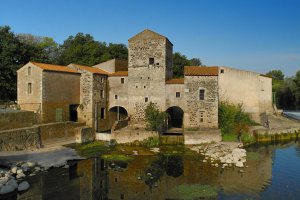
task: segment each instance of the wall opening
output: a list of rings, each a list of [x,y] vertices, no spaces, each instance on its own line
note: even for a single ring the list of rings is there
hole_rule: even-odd
[[[69,105],[69,120],[72,121],[77,122],[78,120],[78,116],[77,109],[79,105],[77,104],[73,104]]]
[[[166,111],[168,115],[168,126],[169,130],[171,128],[182,128],[183,126],[183,118],[184,114],[183,110],[179,107],[178,106],[175,106],[168,108]]]
[[[115,106],[109,109],[109,113],[110,121],[113,121],[114,123],[114,121],[126,119],[128,117],[128,113],[127,110],[123,107],[119,106]]]

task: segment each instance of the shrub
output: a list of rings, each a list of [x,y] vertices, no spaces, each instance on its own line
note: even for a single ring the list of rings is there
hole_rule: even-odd
[[[148,147],[154,147],[159,146],[159,137],[157,136],[153,136],[155,137],[150,137],[142,141],[141,140],[141,145]]]
[[[150,102],[148,106],[146,107],[145,112],[145,119],[147,123],[147,127],[146,127],[148,130],[160,132],[164,131],[166,128],[166,123],[167,113],[163,112],[160,112],[156,105],[154,103]]]
[[[219,127],[221,130],[222,134],[231,134],[233,133],[237,135],[242,136],[242,133],[247,133],[249,130],[249,126],[254,125],[256,125],[256,121],[255,123],[250,117],[249,114],[244,112],[242,104],[235,105],[227,102],[221,102],[219,106]]]

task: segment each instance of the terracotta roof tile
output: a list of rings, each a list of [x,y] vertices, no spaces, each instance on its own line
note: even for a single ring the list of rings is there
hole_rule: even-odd
[[[74,73],[78,73],[77,71],[69,68],[65,66],[57,65],[48,64],[35,62],[29,62],[36,66],[44,70],[51,71],[61,72]]]
[[[107,75],[110,73],[106,71],[101,69],[88,66],[81,65],[77,64],[72,64],[74,63],[70,64],[71,65],[72,65],[81,69],[84,70],[88,71],[95,74],[100,74]]]
[[[119,71],[109,74],[109,76],[128,76],[128,71]]]
[[[170,79],[166,81],[166,84],[184,84],[184,78],[172,78],[174,79]]]
[[[218,76],[218,71],[219,67],[209,67],[193,66],[185,66],[184,69],[184,75],[187,76]]]

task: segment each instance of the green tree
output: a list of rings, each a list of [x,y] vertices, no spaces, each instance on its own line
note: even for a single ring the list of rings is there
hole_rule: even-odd
[[[198,58],[193,58],[189,60],[186,56],[178,52],[175,52],[173,55],[173,73],[174,77],[183,77],[184,66],[201,66],[202,64],[200,59]]]
[[[273,79],[282,80],[284,79],[284,75],[282,71],[280,70],[272,70],[267,73],[265,74],[268,76],[272,77]]]
[[[154,131],[160,132],[164,131],[166,127],[166,123],[167,113],[163,112],[160,112],[156,105],[154,103],[150,102],[146,108],[145,111],[145,119],[147,123],[147,129]]]
[[[116,58],[117,59],[122,59],[127,60],[128,58],[128,51],[127,46],[123,44],[119,44],[109,43],[108,48],[108,52],[110,56],[110,59]]]

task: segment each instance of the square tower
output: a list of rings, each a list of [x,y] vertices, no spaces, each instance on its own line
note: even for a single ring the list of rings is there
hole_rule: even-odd
[[[173,63],[172,58],[173,45],[167,38],[150,30],[147,29],[129,39],[128,73],[128,93],[129,111],[132,120],[137,121],[144,119],[144,110],[150,101],[154,103],[163,111],[165,110],[166,99],[165,88],[165,82],[172,77],[173,73],[172,68]]]

